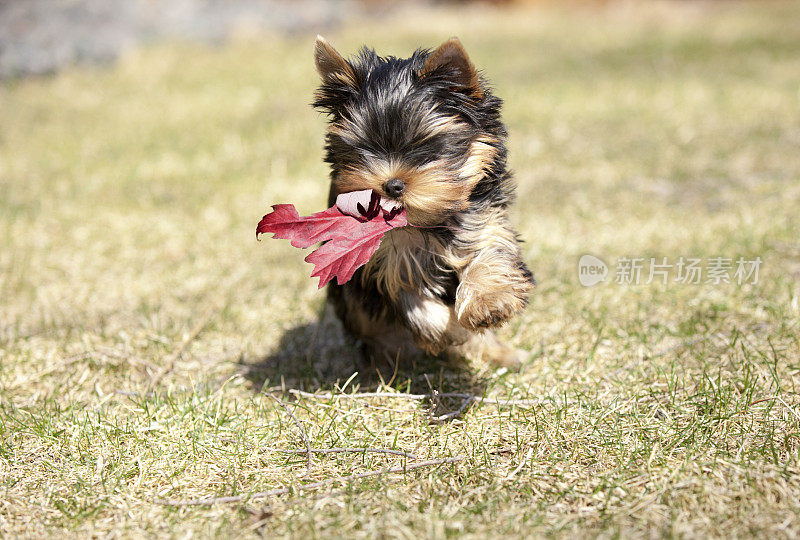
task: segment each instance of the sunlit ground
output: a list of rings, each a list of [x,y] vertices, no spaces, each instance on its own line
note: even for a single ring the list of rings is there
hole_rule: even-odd
[[[800,331],[798,325],[800,286],[800,3],[666,3],[650,2],[573,10],[492,11],[478,8],[402,13],[384,21],[360,21],[325,36],[345,54],[365,43],[399,57],[457,34],[504,101],[511,161],[520,188],[513,218],[525,241],[524,254],[540,282],[527,311],[500,333],[531,356],[518,373],[481,364],[447,365],[436,360],[397,369],[363,364],[333,318],[319,318],[325,300],[300,252],[284,241],[254,240],[255,225],[271,204],[290,201],[306,214],[326,207],[328,173],[320,158],[324,118],[308,107],[316,81],[311,54],[314,35],[241,39],[219,49],[168,43],[125,56],[114,67],[74,68],[56,76],[0,85],[0,535],[68,534],[179,535],[186,533],[396,537],[578,535],[794,536],[800,534]],[[474,392],[491,397],[448,422],[431,418],[459,410],[462,400],[346,399],[299,398],[288,389],[334,393],[347,382],[344,392]],[[705,272],[715,257],[731,258],[730,283],[676,283],[678,268],[648,284],[650,257],[676,265],[682,256],[700,258]],[[238,495],[329,480],[323,487],[244,502],[193,507],[158,505],[154,500]],[[605,284],[581,287],[576,263],[584,253],[598,257],[610,267]],[[370,453],[291,454],[275,451],[305,449],[304,436],[313,448],[356,447],[402,450],[417,457]],[[330,479],[448,457],[459,461],[341,482]],[[625,257],[644,259],[639,285],[615,282]],[[734,276],[738,258],[761,261],[757,283]]]

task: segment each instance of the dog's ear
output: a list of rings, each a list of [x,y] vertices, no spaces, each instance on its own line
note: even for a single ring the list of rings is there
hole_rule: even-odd
[[[354,86],[356,79],[355,72],[353,68],[323,37],[318,35],[315,42],[314,51],[314,55],[316,68],[324,83],[343,83],[350,86]]]
[[[423,77],[433,72],[444,71],[463,89],[477,97],[481,97],[483,93],[481,87],[478,73],[468,56],[463,46],[458,38],[452,37],[436,49],[427,59],[419,75]]]

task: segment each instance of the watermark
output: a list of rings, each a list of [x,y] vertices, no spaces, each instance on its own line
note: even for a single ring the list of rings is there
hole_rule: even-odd
[[[578,274],[581,285],[588,287],[592,286],[602,281],[605,281],[608,274],[608,267],[600,258],[586,254],[580,257],[578,265]]]
[[[597,256],[586,254],[581,256],[578,262],[578,278],[582,286],[590,287],[602,282],[611,281],[620,285],[635,285],[657,283],[668,285],[672,283],[688,285],[758,284],[759,270],[763,261],[759,256],[749,260],[743,257],[729,258],[719,256],[703,258],[699,257],[681,257],[670,259],[666,257],[618,257],[612,273],[607,264]]]

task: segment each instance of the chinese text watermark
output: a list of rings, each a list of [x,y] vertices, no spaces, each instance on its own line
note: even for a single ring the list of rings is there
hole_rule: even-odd
[[[759,271],[763,260],[759,257],[748,259],[743,257],[729,258],[720,256],[704,258],[700,257],[681,257],[670,259],[666,257],[619,257],[612,272],[603,260],[593,255],[586,254],[580,257],[578,264],[578,275],[580,283],[587,288],[601,282],[611,281],[621,285],[635,285],[657,283],[667,285],[671,283],[689,285],[754,284],[758,283]]]

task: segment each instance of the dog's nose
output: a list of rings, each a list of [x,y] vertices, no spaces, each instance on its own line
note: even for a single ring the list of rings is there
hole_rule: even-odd
[[[404,182],[398,178],[392,178],[383,185],[387,195],[390,197],[396,198],[402,195],[406,187]]]

